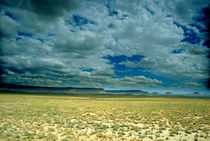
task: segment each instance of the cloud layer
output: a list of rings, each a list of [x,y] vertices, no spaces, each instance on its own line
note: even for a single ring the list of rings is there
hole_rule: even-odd
[[[180,0],[172,1],[144,0],[140,1],[134,0],[130,1],[124,0],[119,1],[113,0],[95,1],[97,0],[54,0],[50,1],[46,0],[24,0],[20,1],[12,0],[1,0],[0,29],[2,35],[1,40],[1,67],[3,71],[2,77],[3,81],[14,84],[52,86],[68,86],[91,87],[118,88],[151,90],[158,89],[164,89],[173,91],[178,90],[205,90],[205,84],[208,77],[208,72],[207,68],[208,64],[207,53],[209,49],[205,45],[205,27],[203,23],[197,20],[201,15],[201,10],[208,5],[207,0],[194,0],[188,1]]]

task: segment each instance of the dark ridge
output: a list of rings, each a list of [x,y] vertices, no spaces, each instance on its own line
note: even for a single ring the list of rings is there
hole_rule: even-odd
[[[113,93],[149,93],[141,90],[140,90],[105,90],[106,92]]]
[[[28,89],[39,90],[91,90],[102,91],[105,89],[101,88],[92,88],[76,87],[52,87],[36,86],[32,86],[22,85],[18,85],[6,83],[0,83],[0,88],[4,88],[6,90],[15,89],[13,90],[18,89],[16,90],[21,89],[25,90],[24,89],[26,90]]]

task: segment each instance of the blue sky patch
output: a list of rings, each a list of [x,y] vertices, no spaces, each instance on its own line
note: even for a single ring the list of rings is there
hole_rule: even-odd
[[[33,37],[31,36],[35,35],[29,32],[24,32],[18,31],[18,35],[21,36]]]
[[[143,55],[134,55],[130,57],[128,57],[128,60],[134,62],[138,62],[145,58]]]
[[[42,43],[44,43],[44,39],[40,37],[35,36],[33,33],[27,32],[18,31],[18,34],[17,32],[18,36],[23,36],[32,38],[37,40],[41,42]],[[23,38],[17,37],[16,40],[17,41]]]
[[[118,11],[113,9],[111,6],[112,1],[110,0],[108,0],[106,6],[108,10],[108,15],[110,16],[114,16],[119,14],[119,12]]]
[[[193,29],[187,28],[187,27],[176,22],[173,23],[178,27],[183,29],[182,30],[184,31],[184,37],[185,35],[184,39],[181,40],[181,42],[186,42],[192,44],[199,44],[201,41],[201,39],[198,35]]]
[[[115,26],[113,24],[109,24],[108,26],[109,28],[113,28]]]
[[[181,54],[185,52],[185,49],[178,49],[176,50],[172,50],[171,53],[174,54]]]
[[[93,72],[95,70],[91,68],[79,68],[83,71],[86,72]]]
[[[196,24],[192,23],[194,24],[190,24],[188,25],[196,28],[200,31],[198,32],[205,32],[207,30],[205,28],[197,24]]]
[[[88,24],[95,24],[95,22],[86,18],[86,17],[78,15],[72,15],[72,18],[69,20],[64,21],[68,24],[71,24],[75,26],[82,26]]]
[[[16,41],[22,40],[22,38],[18,37],[17,36]]]
[[[111,64],[115,64],[125,62],[125,61],[138,62],[145,58],[145,56],[141,55],[134,55],[130,57],[124,55],[112,56],[109,55],[105,57],[102,57],[109,60]]]
[[[16,21],[18,20],[18,17],[14,14],[10,12],[6,11],[5,10],[5,15]]]
[[[55,34],[53,33],[48,33],[49,38],[50,37],[55,36]]]
[[[42,43],[44,43],[44,39],[39,37],[37,37],[33,39],[36,39]]]
[[[119,12],[116,10],[110,10],[109,8],[109,16],[113,16],[118,15]]]
[[[109,55],[105,57],[104,58],[109,60],[111,64],[124,62],[127,61],[127,56],[123,55],[115,56],[111,56]]]
[[[115,71],[125,71],[126,69],[126,72],[129,68],[123,64],[115,64],[114,67]]]

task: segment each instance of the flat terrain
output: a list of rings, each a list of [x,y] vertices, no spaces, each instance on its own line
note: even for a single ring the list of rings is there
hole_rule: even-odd
[[[210,141],[210,135],[209,131],[210,127],[210,99],[200,98],[151,97],[129,96],[104,96],[100,95],[96,96],[73,96],[39,95],[4,94],[0,93],[0,140],[9,140],[13,141],[20,140],[41,140],[82,141],[82,140],[101,141],[106,140],[111,141],[120,140],[141,141],[139,140],[148,141],[152,140],[159,141],[167,140],[176,141],[194,141],[198,140],[203,141]]]

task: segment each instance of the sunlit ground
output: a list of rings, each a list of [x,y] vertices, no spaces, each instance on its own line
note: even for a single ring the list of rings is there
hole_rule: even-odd
[[[129,96],[118,97],[114,96],[55,96],[4,94],[0,94],[0,140],[43,140],[80,141],[84,140],[98,141],[105,140],[112,141],[123,140],[138,141],[142,140],[147,141],[151,140],[160,141],[164,140],[179,141],[194,141],[198,140],[203,141],[210,141],[210,135],[209,131],[210,127],[210,99],[200,98],[183,98],[151,97]]]

